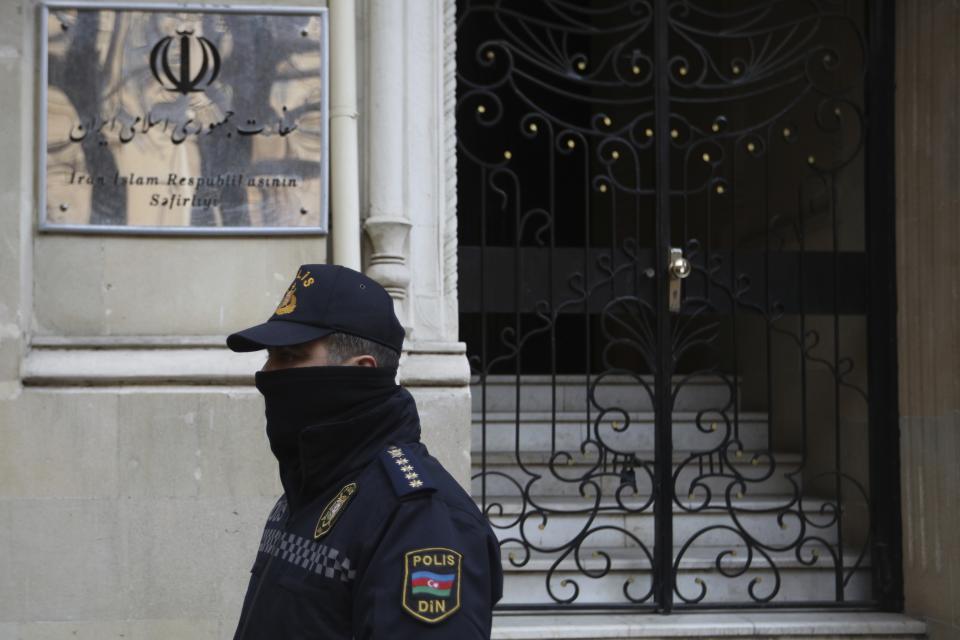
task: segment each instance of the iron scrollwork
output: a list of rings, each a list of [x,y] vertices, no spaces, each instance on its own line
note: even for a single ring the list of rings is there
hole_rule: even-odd
[[[479,404],[475,491],[513,569],[543,568],[543,591],[515,607],[804,606],[868,601],[869,491],[861,469],[845,469],[845,456],[868,404],[863,359],[860,257],[863,252],[864,203],[855,196],[865,140],[866,5],[825,0],[716,3],[676,0],[510,2],[462,0],[458,18],[458,123],[461,247],[461,312]],[[663,223],[692,266],[679,314],[671,314],[656,296],[656,280],[667,276],[655,230]],[[672,546],[657,545],[652,523],[657,505],[668,505],[673,533]],[[673,460],[656,459],[653,442],[670,438]],[[831,598],[797,585],[823,579],[831,584]],[[670,323],[670,344],[657,340],[658,321]],[[658,483],[658,464],[672,468],[670,486]],[[491,410],[489,400],[506,388],[507,406]],[[671,602],[663,602],[656,586],[672,584]],[[656,59],[657,39],[666,37],[667,58]],[[657,166],[657,152],[667,147],[670,166]],[[657,393],[657,384],[670,385],[665,403]],[[666,553],[671,572],[658,569]],[[543,391],[539,406],[526,398]],[[667,93],[655,88],[666,75]]]

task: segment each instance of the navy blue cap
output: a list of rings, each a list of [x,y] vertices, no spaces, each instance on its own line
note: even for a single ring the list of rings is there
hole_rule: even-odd
[[[395,314],[393,300],[381,285],[363,274],[339,265],[312,264],[301,266],[273,315],[268,321],[228,336],[227,345],[232,351],[241,352],[257,351],[269,347],[290,346],[315,340],[337,332],[344,333],[364,338],[401,352],[405,332]]]

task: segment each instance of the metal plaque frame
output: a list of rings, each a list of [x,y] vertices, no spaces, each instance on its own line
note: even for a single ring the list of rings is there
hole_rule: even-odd
[[[329,234],[329,164],[330,160],[329,101],[329,23],[327,7],[250,5],[238,6],[162,3],[65,1],[53,0],[38,5],[40,26],[39,49],[40,62],[39,97],[40,107],[37,111],[37,127],[40,143],[37,149],[37,184],[38,230],[47,233],[65,233],[89,235],[210,236],[315,236]],[[102,224],[75,224],[55,223],[48,220],[47,209],[48,109],[49,66],[48,23],[50,11],[63,9],[118,11],[187,13],[221,15],[228,14],[262,14],[272,16],[309,16],[317,18],[320,26],[320,65],[319,70],[322,96],[320,102],[322,140],[320,148],[320,201],[319,226],[166,226]]]

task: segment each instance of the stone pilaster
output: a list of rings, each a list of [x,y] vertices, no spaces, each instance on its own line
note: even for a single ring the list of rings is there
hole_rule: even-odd
[[[405,114],[402,96],[405,89],[405,2],[372,0],[369,6],[369,32],[368,141],[368,178],[369,212],[363,227],[372,246],[366,273],[383,285],[395,300],[396,309],[409,337],[412,326],[407,303],[410,274],[408,263],[408,240],[411,224],[408,218],[403,186],[405,153],[404,126]]]
[[[370,0],[367,6],[368,79],[367,172],[368,214],[364,226],[371,248],[367,261],[367,273],[384,285],[396,301],[398,313],[408,333],[400,374],[401,382],[412,389],[420,407],[425,440],[450,469],[459,470],[459,480],[465,484],[469,481],[469,437],[470,419],[469,370],[463,344],[459,342],[457,316],[455,85],[455,1],[424,2],[417,0]]]

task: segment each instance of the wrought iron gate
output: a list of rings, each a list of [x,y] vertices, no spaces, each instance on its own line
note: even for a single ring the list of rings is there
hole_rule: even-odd
[[[900,599],[895,370],[892,316],[891,10],[888,2],[857,0],[460,0],[458,16],[458,175],[461,329],[473,367],[475,390],[475,495],[500,535],[507,566],[515,578],[534,576],[505,607],[671,609],[688,607],[865,606],[897,609]]]

